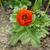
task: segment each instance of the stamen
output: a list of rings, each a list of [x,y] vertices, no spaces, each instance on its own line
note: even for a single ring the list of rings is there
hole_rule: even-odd
[[[27,20],[27,16],[25,14],[22,19],[25,21]]]

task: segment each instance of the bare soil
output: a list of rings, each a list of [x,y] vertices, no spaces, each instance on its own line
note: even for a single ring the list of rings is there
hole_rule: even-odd
[[[10,47],[8,38],[10,33],[9,29],[10,29],[11,26],[9,18],[11,13],[11,10],[4,11],[4,9],[2,8],[0,8],[0,50],[50,50],[50,37],[48,36],[44,39],[42,40],[42,44],[40,48],[34,48],[29,44],[23,45],[19,43],[19,45],[18,43],[16,47]]]

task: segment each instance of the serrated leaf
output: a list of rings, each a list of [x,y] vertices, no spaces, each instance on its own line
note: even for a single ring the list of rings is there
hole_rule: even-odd
[[[33,47],[34,46],[36,48],[40,47],[40,44],[35,41],[34,39],[35,38],[31,39],[31,43]]]
[[[48,26],[50,22],[50,17],[49,19],[48,15],[44,14],[42,15],[38,15],[36,16],[35,14],[35,21],[33,21],[33,25],[39,27],[43,27]],[[34,16],[33,15],[33,17],[34,17]]]
[[[49,35],[49,33],[45,28],[41,28],[41,37],[45,38],[48,33]]]
[[[15,8],[14,6],[13,13],[16,14],[18,12],[19,8],[17,5]]]
[[[12,22],[16,22],[16,16],[19,9],[19,7],[17,5],[15,8],[14,6],[13,12],[10,17],[10,21]]]
[[[16,14],[11,14],[10,21],[12,22],[16,22]]]
[[[41,38],[40,35],[39,36],[40,32],[36,32],[36,33],[35,32],[31,35],[30,39],[31,38],[31,43],[34,47],[39,47],[40,46],[40,39]],[[35,33],[35,34],[34,33]],[[38,34],[39,33],[39,34]]]
[[[21,0],[21,3],[28,6],[31,6],[31,4],[30,0]]]
[[[17,42],[16,38],[17,39],[16,33],[12,33],[10,39],[10,44],[13,46],[15,46]]]
[[[41,37],[40,34],[41,36],[40,32],[36,31],[33,27],[34,30],[28,28],[26,29],[29,34],[31,44],[33,45],[34,43],[34,47],[38,47],[39,44],[40,46],[40,39]]]
[[[15,46],[18,41],[23,35],[25,31],[26,30],[22,27],[17,30],[15,31],[17,32],[14,32],[11,34],[10,43],[12,46]]]
[[[26,32],[25,31],[23,35],[20,39],[22,43],[23,44],[24,44],[28,43],[30,39],[29,35],[30,34]]]
[[[18,29],[23,27],[19,26],[17,22],[15,22],[14,24],[13,22],[11,29],[12,27],[11,32],[16,32],[17,29],[18,31]]]

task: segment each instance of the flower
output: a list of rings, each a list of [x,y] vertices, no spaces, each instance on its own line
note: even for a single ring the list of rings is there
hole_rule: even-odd
[[[20,23],[18,24],[22,26],[26,26],[30,25],[31,21],[32,23],[32,14],[30,10],[22,9],[20,10],[19,10],[16,16],[16,22]]]

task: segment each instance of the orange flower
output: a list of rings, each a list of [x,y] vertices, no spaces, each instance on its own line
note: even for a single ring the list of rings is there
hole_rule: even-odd
[[[32,23],[32,14],[30,10],[22,9],[20,10],[19,10],[17,15],[16,16],[16,20],[19,24],[19,25],[23,26],[27,26],[30,25],[31,21]]]

